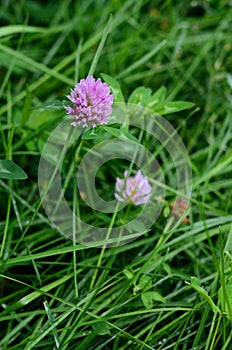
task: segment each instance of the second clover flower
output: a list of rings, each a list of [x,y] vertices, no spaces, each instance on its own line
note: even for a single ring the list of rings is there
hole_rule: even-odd
[[[150,185],[146,176],[143,176],[140,170],[139,169],[135,175],[136,176],[132,176],[128,177],[128,172],[127,169],[124,173],[124,179],[117,178],[116,180],[115,191],[115,198],[120,202],[129,203],[129,202],[135,205],[145,204],[150,198],[151,196],[151,191],[152,189]]]
[[[83,128],[90,127],[95,127],[98,125],[107,123],[109,118],[112,111],[112,105],[114,97],[110,92],[109,86],[105,83],[104,83],[99,79],[95,80],[93,76],[89,76],[85,79],[82,79],[75,87],[70,93],[67,97],[72,102],[72,106],[65,106],[67,113],[72,116],[73,120],[74,121],[70,124],[74,126],[78,124],[82,125]]]

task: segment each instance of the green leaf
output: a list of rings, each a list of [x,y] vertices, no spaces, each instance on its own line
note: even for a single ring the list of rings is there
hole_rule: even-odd
[[[141,86],[141,87],[136,88],[132,93],[129,98],[128,103],[135,104],[139,105],[146,106],[148,101],[151,96],[151,89]]]
[[[26,143],[25,145],[27,149],[31,152],[36,151],[38,151],[38,145],[37,138],[33,139],[35,140],[31,140],[27,142]]]
[[[28,178],[27,174],[16,164],[13,161],[9,160],[0,160],[0,178],[6,179],[23,180]]]
[[[208,294],[206,290],[201,286],[199,281],[197,277],[192,276],[191,279],[191,283],[185,281],[186,284],[190,286],[194,289],[208,302],[211,307],[213,312],[215,313],[217,312],[221,312],[220,310],[215,304],[211,298]]]
[[[148,102],[148,105],[147,106],[151,108],[152,107],[157,104],[160,104],[164,102],[166,95],[167,90],[166,87],[162,86],[164,87],[159,88],[151,97]]]
[[[101,75],[104,81],[110,86],[112,93],[114,96],[114,102],[125,102],[124,99],[119,83],[113,78],[111,76],[102,73]]]
[[[174,113],[190,108],[194,106],[194,103],[190,102],[182,101],[177,101],[175,102],[166,102],[165,104],[157,105],[154,109],[158,114],[163,115]]]
[[[149,290],[151,288],[152,284],[151,277],[147,275],[145,275],[145,274],[141,276],[139,281],[138,286],[140,289],[146,291],[144,290]]]
[[[110,329],[108,325],[108,323],[107,325],[104,321],[100,321],[95,323],[92,325],[94,331],[99,335],[103,335],[110,334]]]
[[[231,282],[225,286],[225,288],[224,290],[221,286],[218,292],[218,295],[221,306],[223,312],[225,312],[229,320],[232,321],[232,279]]]
[[[134,295],[135,295],[139,292],[141,291],[144,292],[150,289],[152,285],[151,277],[147,275],[143,274],[140,278],[138,284],[135,284],[133,290]]]
[[[162,295],[155,291],[148,291],[150,292],[146,292],[142,293],[141,298],[144,305],[147,309],[151,309],[153,306],[153,301],[156,301],[164,303],[166,302],[165,298]]]
[[[124,141],[132,141],[136,143],[139,143],[138,139],[125,130],[123,129],[117,129],[110,127],[104,126],[103,128],[109,133],[117,138],[118,138]]]
[[[147,309],[151,309],[153,306],[153,302],[152,297],[151,297],[149,292],[145,292],[147,293],[142,293],[141,298],[143,303],[146,308]]]
[[[124,275],[128,278],[127,279],[131,280],[134,276],[134,274],[133,270],[131,271],[127,269],[124,269],[123,271]]]
[[[170,214],[171,211],[169,206],[165,206],[163,210],[163,214],[166,219]]]

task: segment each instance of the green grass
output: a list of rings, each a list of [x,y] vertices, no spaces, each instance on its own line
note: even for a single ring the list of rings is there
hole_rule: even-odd
[[[27,180],[0,179],[0,306],[0,349],[7,350],[36,349],[121,350],[125,349],[228,350],[232,348],[232,225],[232,189],[231,185],[232,167],[232,76],[231,35],[232,9],[230,1],[200,1],[196,2],[130,0],[90,1],[51,1],[43,2],[27,0],[15,2],[3,2],[0,6],[0,70],[2,78],[0,84],[0,127],[1,133],[0,160],[12,160],[28,174]],[[178,225],[166,234],[165,230],[166,218],[163,210],[153,226],[136,240],[109,248],[99,248],[94,240],[88,246],[64,237],[49,220],[41,203],[38,185],[38,166],[43,147],[50,134],[63,118],[64,110],[48,110],[46,103],[53,104],[53,100],[63,100],[78,80],[90,74],[100,78],[102,73],[111,76],[119,83],[126,102],[134,89],[143,86],[154,91],[166,86],[165,104],[171,101],[192,101],[195,107],[163,116],[181,136],[190,157],[192,172],[192,191],[188,216],[190,222]],[[70,147],[62,168],[62,180],[66,190],[66,198],[73,210],[82,214],[87,222],[95,226],[109,227],[113,222],[112,215],[94,211],[81,203],[75,179],[77,167],[86,152],[103,139],[112,139],[112,134],[98,130],[98,138],[78,140]],[[173,166],[163,145],[151,141],[150,136],[131,128],[131,133],[155,155],[165,171],[167,195],[164,205],[165,210],[173,200],[172,183]],[[98,194],[106,200],[111,200],[115,176],[121,176],[128,163],[120,160],[110,162],[97,173]],[[125,218],[122,211],[115,219],[115,226],[130,219],[130,213]],[[70,221],[70,236],[74,235],[74,223]]]

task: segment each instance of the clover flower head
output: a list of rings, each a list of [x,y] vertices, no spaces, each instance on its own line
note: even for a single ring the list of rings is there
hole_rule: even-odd
[[[128,176],[128,171],[127,169],[124,173],[124,177],[123,179],[119,178],[116,179],[115,192],[115,198],[120,202],[129,203],[129,202],[135,205],[145,204],[150,198],[151,196],[151,191],[152,189],[150,185],[146,176],[143,176],[140,170],[139,169],[135,175],[136,176]]]
[[[81,79],[79,83],[73,88],[67,98],[72,102],[72,106],[65,106],[67,114],[71,115],[74,121],[70,124],[74,126],[78,124],[82,125],[82,127],[95,127],[100,124],[106,124],[112,111],[112,105],[114,97],[110,92],[110,87],[99,79],[95,80],[94,76],[89,76],[85,79]]]

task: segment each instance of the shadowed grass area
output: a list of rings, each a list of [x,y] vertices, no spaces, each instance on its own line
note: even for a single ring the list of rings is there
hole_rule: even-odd
[[[232,191],[231,187],[232,165],[232,74],[231,37],[232,10],[231,1],[148,1],[144,0],[76,1],[2,1],[0,7],[0,70],[2,78],[0,84],[0,159],[14,161],[29,177],[25,180],[0,178],[0,296],[1,304],[0,350],[36,349],[121,350],[125,349],[226,350],[232,348],[232,284],[231,280],[232,238]],[[99,249],[93,240],[90,247],[68,239],[59,233],[47,216],[41,201],[38,186],[38,166],[42,150],[48,137],[64,116],[64,110],[54,108],[54,100],[63,100],[78,81],[90,74],[101,78],[101,73],[111,76],[117,81],[127,102],[135,88],[144,86],[163,96],[165,104],[174,101],[190,101],[195,104],[192,108],[164,115],[181,137],[189,154],[193,176],[191,197],[187,222],[181,224],[167,234],[165,230],[166,215],[174,198],[167,185],[167,197],[159,217],[151,228],[137,239],[124,245]],[[81,212],[85,219],[95,227],[108,226],[112,223],[112,215],[91,210],[81,201],[76,184],[76,170],[85,153],[99,142],[114,137],[103,128],[95,138],[89,134],[71,146],[62,168],[62,182],[66,190],[65,197],[73,210]],[[99,196],[108,200],[114,190],[114,179],[122,174],[128,163],[119,160],[108,164],[99,171],[96,180]],[[131,134],[148,147],[166,170],[168,180],[174,173],[170,160],[162,148],[132,128]],[[116,225],[126,221],[124,214],[119,214]]]

